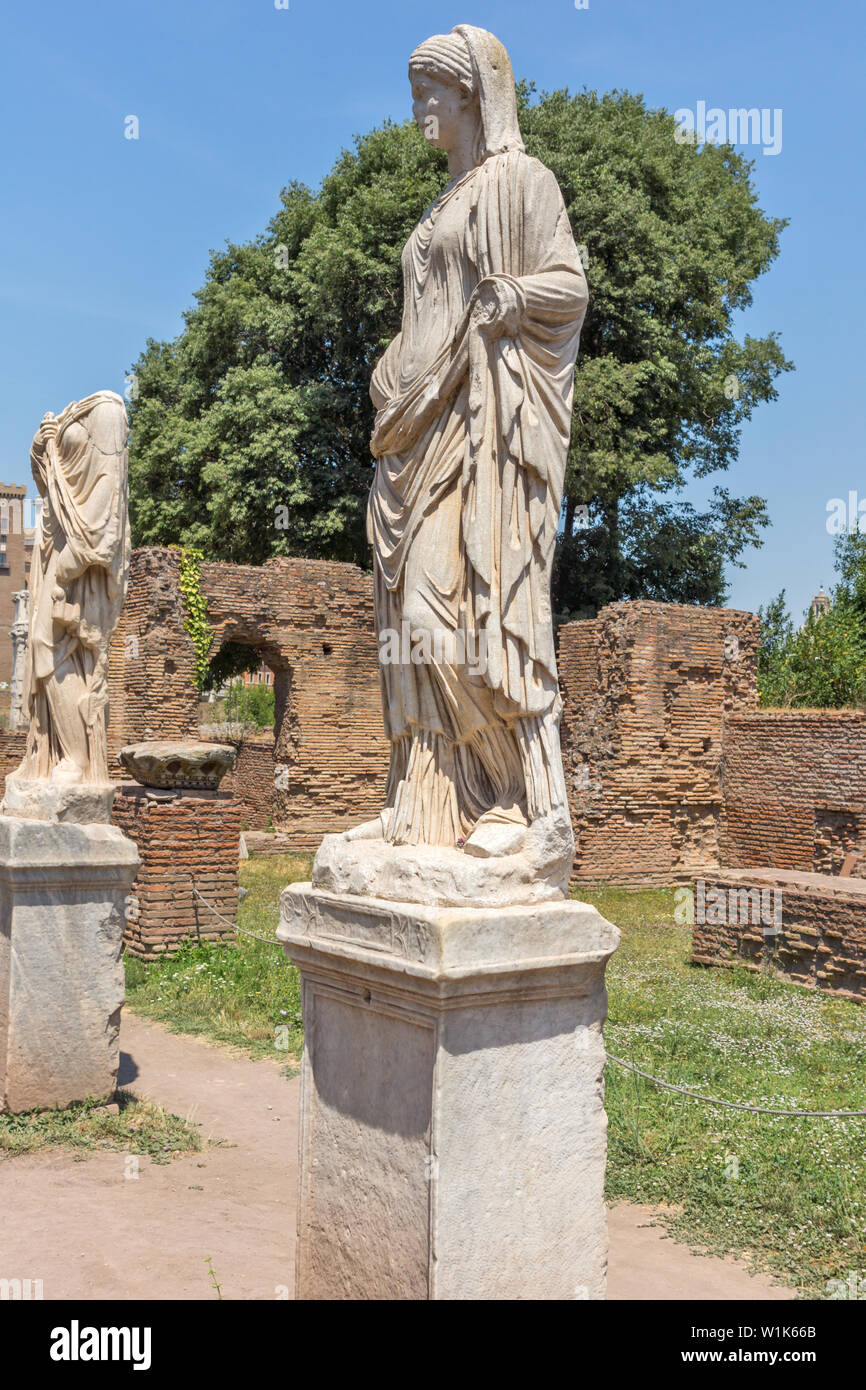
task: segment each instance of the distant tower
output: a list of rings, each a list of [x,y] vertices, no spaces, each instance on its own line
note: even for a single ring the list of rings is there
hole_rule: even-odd
[[[1,714],[6,715],[6,691],[13,678],[14,652],[14,640],[11,635],[12,625],[20,620],[16,609],[15,594],[26,585],[34,534],[33,527],[25,525],[34,506],[26,497],[26,485],[0,483],[0,681],[3,692]]]
[[[831,598],[823,592],[823,586],[819,586],[819,591],[812,599],[810,607],[812,616],[816,619],[831,608]]]

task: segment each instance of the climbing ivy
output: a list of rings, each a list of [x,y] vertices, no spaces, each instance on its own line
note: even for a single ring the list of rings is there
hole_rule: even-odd
[[[197,686],[201,690],[209,670],[208,656],[214,637],[213,629],[207,624],[207,604],[201,588],[201,563],[204,557],[200,549],[173,547],[180,550],[180,574],[179,585],[184,604],[184,622],[193,644],[195,655],[195,675]]]

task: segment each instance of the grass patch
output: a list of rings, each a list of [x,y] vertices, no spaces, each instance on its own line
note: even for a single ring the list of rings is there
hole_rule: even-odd
[[[104,1150],[120,1151],[124,1154],[146,1156],[154,1163],[165,1164],[173,1157],[201,1151],[202,1142],[198,1128],[148,1101],[137,1099],[122,1090],[116,1096],[119,1109],[117,1114],[105,1109],[104,1102],[94,1100],[77,1103],[61,1110],[35,1111],[14,1115],[0,1115],[0,1160],[53,1147],[71,1151],[83,1159],[87,1154]]]
[[[310,878],[311,859],[303,855],[253,857],[240,864],[240,882],[248,890],[239,910],[238,925],[242,929],[235,944],[188,942],[173,955],[146,964],[130,956],[125,957],[127,1000],[134,1012],[167,1025],[173,1031],[192,1033],[242,1049],[249,1055],[280,1060],[293,1072],[303,1044],[299,975],[276,940],[280,892],[289,883]]]
[[[866,1273],[866,1120],[793,1119],[728,1111],[669,1093],[609,1062],[606,1071],[606,1105],[609,1117],[608,1198],[675,1206],[679,1210],[661,1219],[675,1237],[715,1253],[733,1253],[811,1297],[826,1297],[828,1280]],[[866,1007],[741,969],[708,969],[689,965],[691,930],[673,924],[673,890],[632,891],[607,887],[579,893],[623,929],[623,942],[608,966],[609,1017],[604,1034],[608,1051],[665,1080],[714,1097],[766,1107],[832,1110],[866,1109]]]

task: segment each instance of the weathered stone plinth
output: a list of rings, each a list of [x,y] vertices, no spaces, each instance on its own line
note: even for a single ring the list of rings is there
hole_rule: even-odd
[[[498,907],[519,902],[526,904],[565,900],[573,857],[572,846],[560,862],[552,866],[531,852],[478,858],[453,847],[424,845],[398,846],[382,841],[363,840],[351,841],[341,834],[325,835],[313,864],[312,887],[332,893],[361,897],[373,896],[390,901],[422,901],[429,906]]]
[[[566,901],[490,909],[423,906],[330,893],[299,883],[282,893],[279,937],[302,973],[306,1043],[302,1072],[297,1297],[308,1299],[603,1299],[605,1291],[607,1240],[603,1191],[606,1145],[602,1079],[605,963],[619,941],[619,932],[589,905]]]
[[[54,823],[0,816],[0,1112],[62,1106],[89,1097],[108,1097],[116,1087],[120,1012],[125,997],[121,954],[125,901],[140,861],[135,846],[114,826]]]
[[[4,796],[0,810],[0,814],[15,818],[57,823],[90,825],[110,822],[116,784],[108,780],[96,783],[55,781],[48,779],[27,779],[11,773],[6,779]]]

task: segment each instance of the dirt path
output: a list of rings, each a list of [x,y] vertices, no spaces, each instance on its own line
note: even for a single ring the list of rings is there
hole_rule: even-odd
[[[120,1079],[127,1088],[201,1124],[203,1135],[226,1141],[226,1145],[159,1165],[142,1158],[137,1179],[126,1179],[124,1155],[113,1151],[80,1161],[54,1151],[0,1162],[0,1262],[7,1277],[43,1278],[45,1299],[87,1298],[215,1299],[206,1258],[210,1256],[225,1299],[274,1299],[279,1285],[293,1291],[294,1206],[297,1175],[297,1083],[285,1080],[276,1065],[244,1059],[196,1039],[174,1034],[124,1011],[121,1038],[122,1057]]]
[[[608,1298],[614,1300],[768,1300],[777,1301],[797,1298],[794,1290],[776,1286],[763,1276],[750,1277],[744,1265],[733,1260],[692,1254],[687,1247],[672,1240],[662,1228],[649,1224],[657,1212],[656,1208],[628,1203],[619,1203],[609,1209],[610,1247],[608,1277]]]
[[[125,1012],[123,1018],[121,1084],[200,1124],[204,1135],[225,1141],[225,1146],[158,1165],[142,1158],[137,1180],[125,1177],[125,1156],[112,1151],[79,1161],[57,1151],[0,1161],[0,1276],[42,1279],[45,1299],[215,1299],[206,1258],[210,1256],[225,1299],[271,1299],[293,1293],[293,1256],[297,1167],[297,1079],[286,1080],[274,1064],[239,1057],[197,1039],[174,1034]],[[735,1262],[695,1256],[646,1224],[653,1210],[621,1203],[612,1209],[609,1296],[614,1299],[786,1299],[794,1294],[750,1276]]]

